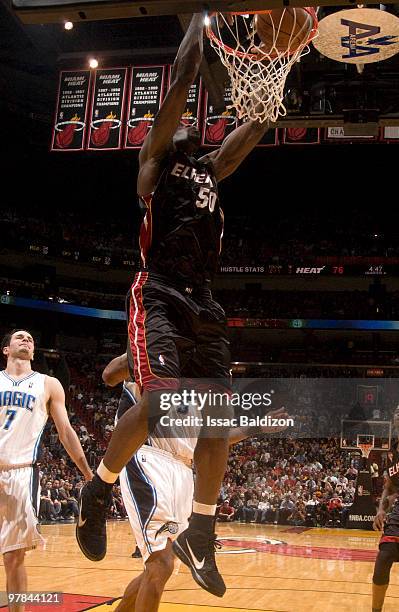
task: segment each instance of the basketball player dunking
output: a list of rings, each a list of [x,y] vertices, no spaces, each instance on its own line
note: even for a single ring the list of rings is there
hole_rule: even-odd
[[[87,484],[82,491],[80,520],[77,527],[77,540],[84,554],[92,560],[102,560],[106,551],[106,511],[113,485],[122,469],[147,438],[149,409],[151,403],[151,427],[160,417],[159,393],[167,391],[172,392],[179,388],[182,361],[189,350],[193,356],[190,377],[217,380],[212,389],[220,392],[230,388],[230,358],[224,310],[211,298],[210,283],[217,268],[223,230],[223,214],[218,201],[217,183],[232,173],[260,140],[267,128],[267,123],[248,122],[239,127],[227,137],[220,149],[198,159],[193,157],[200,145],[200,134],[196,128],[178,125],[184,111],[189,90],[196,77],[202,57],[204,16],[195,14],[180,46],[173,68],[171,86],[151,129],[145,140],[139,156],[138,194],[147,211],[140,233],[142,269],[135,277],[130,294],[129,339],[136,381],[143,394],[137,406],[125,413],[115,428],[106,453],[92,482]],[[197,475],[192,516],[188,528],[174,543],[175,554],[191,569],[194,579],[205,589],[218,596],[224,596],[225,584],[216,567],[214,543],[214,520],[220,485],[227,465],[228,447],[228,434],[220,431],[220,438],[200,436],[194,452]]]
[[[387,458],[387,476],[382,494],[378,511],[373,526],[375,530],[383,530],[383,534],[380,541],[379,550],[375,564],[373,579],[373,589],[372,612],[379,612],[382,610],[386,592],[389,585],[389,581],[391,568],[394,562],[399,562],[399,447],[399,405],[395,411],[393,417],[393,426],[395,439]]]
[[[0,528],[0,548],[3,555],[8,593],[23,593],[27,591],[27,577],[24,561],[26,551],[42,545],[44,541],[38,530],[38,504],[40,499],[39,470],[36,464],[41,436],[49,415],[53,418],[60,440],[68,454],[87,480],[92,479],[92,473],[85,457],[77,435],[71,426],[66,412],[64,391],[58,379],[35,372],[31,368],[34,351],[34,340],[27,330],[15,330],[6,335],[2,342],[2,353],[8,362],[5,370],[0,371],[0,510],[2,518]],[[10,611],[19,612],[25,609],[23,605],[10,605]]]
[[[170,432],[157,425],[149,436],[146,442],[130,460],[120,475],[120,480],[122,495],[134,536],[142,555],[145,570],[130,582],[115,612],[157,612],[162,594],[174,567],[174,556],[172,550],[172,543],[187,527],[192,508],[192,497],[194,488],[192,462],[200,427],[177,427]],[[113,359],[103,371],[103,381],[111,387],[123,381],[123,388],[117,412],[118,420],[130,408],[136,405],[140,395],[137,384],[125,379],[129,376],[127,354]],[[243,428],[234,428],[229,431],[229,445],[234,444],[249,436],[250,430]],[[169,417],[191,416],[195,414],[195,407],[188,405],[170,409]],[[269,413],[273,417],[279,419],[289,417],[283,408]],[[280,431],[285,428],[263,428],[263,433]]]

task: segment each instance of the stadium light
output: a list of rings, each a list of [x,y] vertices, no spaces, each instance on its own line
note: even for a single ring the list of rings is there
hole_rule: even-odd
[[[68,31],[72,30],[74,26],[73,22],[69,21],[66,21],[64,24],[64,29]]]
[[[89,65],[91,69],[96,69],[98,66],[98,60],[95,58],[90,58],[89,61]]]

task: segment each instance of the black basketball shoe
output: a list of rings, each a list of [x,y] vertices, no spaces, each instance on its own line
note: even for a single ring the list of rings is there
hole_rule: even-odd
[[[195,529],[189,526],[185,531],[181,533],[173,543],[173,550],[176,556],[186,565],[190,568],[193,577],[197,584],[207,591],[216,596],[223,597],[226,591],[226,587],[224,581],[217,568],[215,558],[215,552],[216,548],[221,548],[221,544],[216,540],[217,536],[212,532],[209,533]]]
[[[136,546],[135,550],[132,554],[131,557],[134,558],[142,558],[142,556],[139,548]]]
[[[79,506],[79,515],[76,527],[76,538],[79,546],[84,555],[92,561],[100,561],[105,557],[107,545],[106,522],[107,511],[111,504],[112,500],[112,485],[105,484],[96,474],[92,481],[87,482],[82,489]]]

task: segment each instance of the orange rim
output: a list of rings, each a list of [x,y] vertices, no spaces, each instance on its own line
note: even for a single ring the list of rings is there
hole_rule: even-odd
[[[213,31],[210,24],[206,28],[206,33],[209,39],[214,41],[216,45],[223,49],[230,55],[234,55],[238,57],[250,59],[255,61],[259,61],[259,55],[255,54],[238,51],[225,44]],[[300,49],[302,49],[310,43],[312,39],[316,36],[318,24],[317,15],[313,7],[301,7],[313,18],[313,25],[309,35],[305,43],[301,44],[296,50],[291,52],[288,49],[285,53],[281,53],[282,56],[291,55],[295,53]],[[230,14],[240,16],[252,14],[265,14],[272,13],[271,9],[267,10],[255,11],[231,12]],[[273,58],[278,56],[276,53],[269,56]]]

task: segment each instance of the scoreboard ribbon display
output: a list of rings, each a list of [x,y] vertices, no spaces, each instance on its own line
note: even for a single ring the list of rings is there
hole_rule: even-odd
[[[61,72],[60,76],[56,114],[53,131],[51,150],[56,151],[81,151],[84,147],[84,141],[86,132],[88,99],[90,79],[90,71],[85,70],[83,71],[71,71]]]
[[[95,82],[93,94],[91,117],[89,135],[88,150],[112,150],[119,149],[121,145],[122,133],[122,116],[124,105],[126,78],[127,68],[110,68],[108,69],[101,69],[96,71]]]
[[[131,71],[129,102],[129,108],[127,120],[127,126],[124,147],[135,149],[140,148],[151,126],[163,100],[165,75],[166,66],[149,66],[145,67],[133,67]]]
[[[282,275],[313,276],[327,275],[348,276],[399,276],[399,265],[373,264],[366,263],[362,264],[325,264],[318,262],[310,262],[305,264],[301,263],[297,264],[292,263],[288,264],[278,264],[240,265],[220,266],[219,272],[223,274],[245,274]]]

